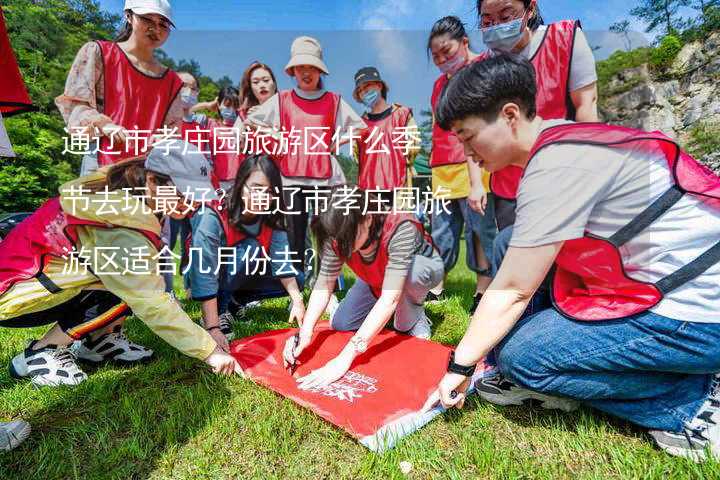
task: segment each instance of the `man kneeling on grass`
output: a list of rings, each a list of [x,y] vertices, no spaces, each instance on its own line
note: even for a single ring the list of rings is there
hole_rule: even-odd
[[[517,197],[517,219],[507,255],[475,314],[428,406],[440,400],[445,407],[462,406],[474,365],[495,347],[501,375],[478,382],[476,386],[482,398],[499,405],[520,404],[527,399],[539,399],[545,407],[572,410],[577,401],[648,428],[659,446],[670,453],[696,459],[720,456],[720,287],[720,178],[679,149],[674,142],[661,134],[599,124],[544,120],[535,115],[535,74],[531,64],[514,56],[502,55],[467,67],[449,83],[435,114],[442,128],[451,128],[464,144],[467,154],[492,173],[511,164],[525,169]],[[554,264],[552,284],[554,306],[518,321],[530,299]]]

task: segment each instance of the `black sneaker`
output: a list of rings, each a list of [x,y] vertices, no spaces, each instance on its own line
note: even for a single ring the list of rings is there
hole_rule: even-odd
[[[472,317],[480,302],[483,295],[483,293],[476,293],[473,298],[473,303],[469,311],[471,317]]]
[[[87,376],[77,365],[75,355],[69,348],[52,345],[38,349],[32,349],[37,341],[32,341],[25,350],[12,359],[9,369],[12,377],[17,379],[30,378],[32,385],[42,386],[76,385],[86,380]]]
[[[506,379],[502,374],[498,374],[481,379],[475,383],[475,388],[479,395],[485,400],[491,403],[504,406],[511,405],[521,405],[527,400],[533,399],[541,402],[542,407],[548,409],[557,409],[569,412],[578,409],[578,402],[569,399],[547,395],[542,393],[523,388]]]
[[[686,423],[682,431],[676,432],[657,430],[650,430],[649,433],[661,449],[672,455],[686,458],[698,462],[711,458],[715,460],[720,460],[720,373],[714,376],[711,392],[694,418]]]

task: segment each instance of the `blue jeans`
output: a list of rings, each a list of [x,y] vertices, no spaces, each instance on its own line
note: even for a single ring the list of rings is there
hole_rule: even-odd
[[[447,203],[446,211],[441,206],[437,213],[433,213],[431,221],[432,231],[431,236],[442,257],[446,275],[455,266],[459,255],[459,244],[464,226],[465,230],[466,256],[467,266],[472,272],[482,273],[486,270],[479,267],[475,249],[473,235],[479,238],[486,256],[490,261],[496,232],[494,217],[494,197],[489,193],[487,209],[484,216],[469,207],[466,198],[451,200]]]
[[[583,322],[570,320],[553,309],[547,309],[520,321],[499,345],[498,364],[503,374],[520,385],[539,392],[577,399],[597,409],[647,428],[679,432],[696,414],[708,396],[713,373],[720,371],[720,324],[708,324],[678,321],[649,312],[642,313],[622,320],[598,322]]]

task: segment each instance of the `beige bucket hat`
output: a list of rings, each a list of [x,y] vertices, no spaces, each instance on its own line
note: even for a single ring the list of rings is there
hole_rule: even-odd
[[[289,63],[285,66],[285,71],[288,75],[292,75],[292,68],[301,65],[310,65],[316,67],[324,73],[329,74],[328,69],[323,60],[322,47],[317,39],[307,36],[301,36],[294,40],[291,47],[291,57]]]

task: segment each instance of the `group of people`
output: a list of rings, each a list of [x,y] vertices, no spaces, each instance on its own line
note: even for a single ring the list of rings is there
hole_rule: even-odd
[[[432,333],[424,302],[442,300],[445,278],[457,261],[464,229],[468,265],[477,277],[468,330],[450,358],[446,373],[425,405],[462,406],[471,380],[482,399],[504,406],[535,398],[545,407],[573,410],[580,402],[645,427],[664,451],[696,459],[720,455],[719,381],[720,363],[720,180],[663,135],[598,123],[595,60],[577,20],[545,25],[536,0],[477,0],[477,11],[486,51],[474,53],[462,21],[452,16],[437,20],[430,33],[426,49],[440,72],[430,96],[433,118],[431,167],[433,191],[444,191],[444,207],[433,210],[430,233],[413,213],[389,208],[385,192],[412,186],[412,151],[370,149],[357,141],[358,183],[352,190],[358,208],[339,208],[334,202],[349,195],[345,175],[333,151],[355,130],[364,140],[380,131],[388,143],[393,131],[414,126],[411,109],[388,101],[389,87],[374,66],[357,70],[353,99],[366,110],[360,116],[340,95],[323,89],[323,75],[330,75],[317,39],[302,36],[294,40],[285,73],[295,80],[295,88],[279,92],[272,68],[256,61],[244,72],[239,89],[225,87],[213,102],[198,103],[198,79],[163,67],[153,56],[174,28],[168,0],[126,0],[124,26],[116,41],[88,42],[76,56],[64,93],[55,100],[69,128],[85,129],[99,138],[100,152],[83,160],[83,176],[65,186],[5,239],[0,250],[0,327],[55,326],[11,360],[11,374],[39,385],[75,385],[87,378],[76,361],[145,362],[154,352],[127,339],[121,326],[131,312],[177,350],[208,363],[216,373],[242,373],[229,351],[233,319],[251,302],[280,295],[290,297],[289,320],[299,324],[298,336],[289,338],[282,355],[292,365],[312,342],[315,325],[326,311],[333,329],[355,332],[343,350],[324,366],[296,380],[301,389],[325,386],[341,378],[385,326],[427,340]],[[88,254],[84,273],[67,275],[68,251],[121,245],[126,253],[142,249],[151,272],[179,235],[183,243],[184,283],[190,298],[202,303],[202,327],[185,314],[172,293],[173,278],[108,270],[99,257]],[[264,132],[316,129],[315,142],[277,154],[203,152],[201,133],[210,125],[209,135],[228,127],[250,132],[242,141]],[[129,156],[121,151],[131,127],[152,133],[162,127],[176,127],[192,145],[164,152],[158,145],[143,156]],[[156,213],[164,186],[186,194],[204,189],[206,204],[189,212]],[[119,191],[130,192],[132,209],[103,214],[95,200]],[[305,256],[309,233],[321,256],[307,305],[302,294],[310,273]],[[29,430],[18,421],[0,425],[0,448],[13,448]],[[337,307],[332,306],[343,264],[354,272],[356,280]],[[247,271],[246,259],[259,249],[272,267],[260,273]],[[492,367],[476,376],[478,363]],[[236,252],[229,265],[222,251]]]

